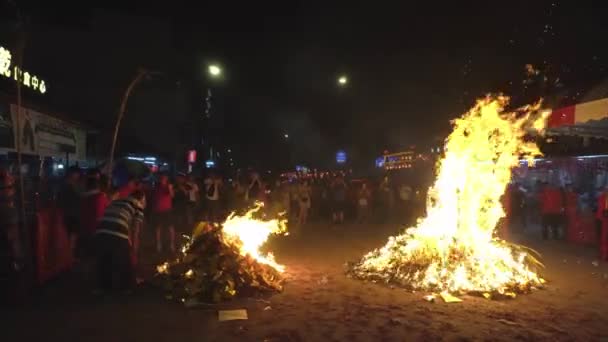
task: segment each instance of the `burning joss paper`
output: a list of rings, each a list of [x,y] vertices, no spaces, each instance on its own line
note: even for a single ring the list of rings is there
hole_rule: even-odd
[[[495,231],[500,219],[505,215],[501,202],[501,198],[511,178],[511,168],[517,165],[522,156],[530,159],[541,154],[535,143],[525,141],[526,132],[532,127],[538,129],[543,127],[546,118],[539,110],[539,105],[531,106],[515,113],[504,110],[509,98],[500,96],[481,99],[471,110],[453,122],[453,131],[446,140],[444,159],[439,162],[435,183],[429,190],[427,205],[427,216],[419,221],[418,226],[407,229],[403,234],[390,238],[386,245],[369,253],[349,268],[348,273],[357,278],[397,284],[407,288],[447,293],[508,293],[523,292],[542,285],[543,281],[537,273],[541,265],[533,251],[521,246],[511,244],[496,237]]]
[[[187,302],[193,300],[197,302],[218,302],[229,299],[237,295],[250,296],[263,292],[281,291],[284,280],[281,273],[286,268],[277,262],[271,253],[264,253],[260,250],[270,235],[286,234],[286,222],[282,219],[266,220],[258,217],[262,204],[257,204],[254,208],[241,217],[232,213],[222,225],[216,226],[203,222],[196,228],[192,238],[189,238],[182,251],[182,257],[173,262],[168,262],[158,266],[157,282],[176,298],[187,298]]]

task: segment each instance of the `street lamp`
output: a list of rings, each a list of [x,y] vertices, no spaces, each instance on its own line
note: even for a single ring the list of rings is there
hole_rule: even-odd
[[[286,139],[290,138],[289,137],[289,136],[286,132],[284,135],[285,140]]]
[[[343,75],[338,78],[338,83],[340,86],[344,86],[348,84],[348,77],[344,75]]]
[[[213,77],[218,77],[221,75],[222,71],[222,70],[219,65],[214,64],[212,64],[208,66],[208,71],[212,78]]]

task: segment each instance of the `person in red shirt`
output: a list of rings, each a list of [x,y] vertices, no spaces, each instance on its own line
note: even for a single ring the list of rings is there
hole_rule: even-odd
[[[566,184],[565,199],[565,216],[567,220],[567,236],[569,241],[576,242],[578,239],[578,224],[577,209],[578,195],[573,188],[571,183]]]
[[[157,251],[161,253],[162,249],[161,229],[168,229],[170,242],[170,249],[173,254],[176,250],[175,245],[175,232],[172,212],[173,214],[173,207],[172,203],[174,195],[174,190],[172,184],[170,184],[167,175],[161,175],[158,183],[154,191],[153,198],[153,216],[155,217],[156,225],[156,237]]]
[[[100,220],[104,213],[105,209],[109,203],[109,199],[106,193],[100,191],[100,184],[98,179],[92,177],[87,179],[86,190],[83,194],[83,198],[81,208],[81,222],[85,236],[90,237],[94,234]]]
[[[126,184],[125,184],[121,187],[118,190],[118,199],[123,199],[128,197],[136,190],[138,190],[139,186],[138,182],[137,182],[136,178],[132,177],[130,177]]]
[[[546,183],[540,193],[540,200],[542,219],[542,236],[545,240],[549,238],[549,231],[552,231],[553,238],[560,239],[563,235],[563,216],[564,206],[563,195],[560,189]]]
[[[598,197],[597,205],[596,218],[596,237],[600,250],[600,255],[603,260],[608,260],[608,188],[602,191]]]

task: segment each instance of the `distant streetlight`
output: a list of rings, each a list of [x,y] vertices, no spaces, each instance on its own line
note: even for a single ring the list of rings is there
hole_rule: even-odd
[[[212,64],[208,66],[208,70],[209,74],[213,77],[218,77],[221,75],[222,71],[222,70],[218,65]]]
[[[344,86],[348,84],[348,80],[347,76],[343,76],[345,75],[338,77],[338,83],[340,86]]]
[[[289,136],[286,132],[284,135],[285,140],[286,139],[290,138],[289,137]]]

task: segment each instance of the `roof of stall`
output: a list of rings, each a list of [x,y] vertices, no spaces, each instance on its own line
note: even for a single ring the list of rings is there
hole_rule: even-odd
[[[550,115],[548,121],[548,128],[547,133],[551,135],[573,135],[577,136],[603,138],[608,139],[608,97],[596,100],[582,103],[553,110]]]

